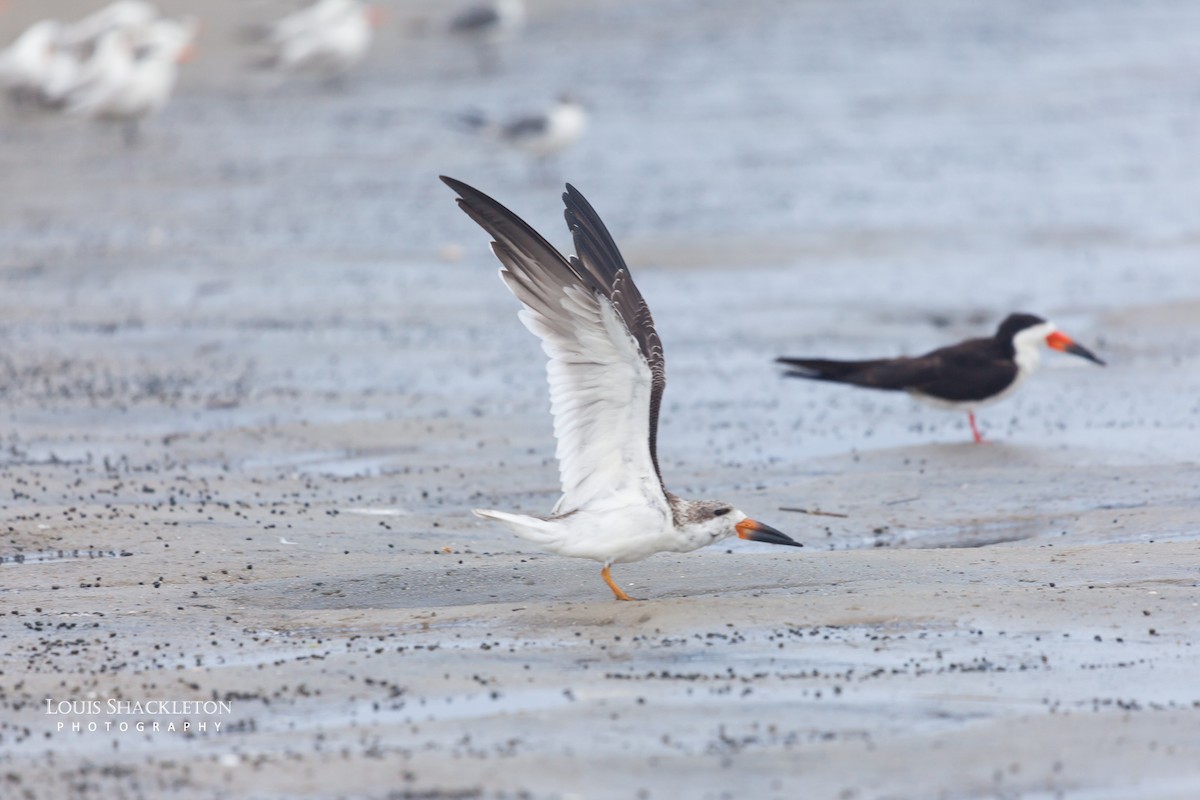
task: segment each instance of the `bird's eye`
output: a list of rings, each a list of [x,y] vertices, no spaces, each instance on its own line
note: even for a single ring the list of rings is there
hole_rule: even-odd
[[[721,508],[716,510],[712,513],[717,517],[725,515],[731,512],[732,508]]]

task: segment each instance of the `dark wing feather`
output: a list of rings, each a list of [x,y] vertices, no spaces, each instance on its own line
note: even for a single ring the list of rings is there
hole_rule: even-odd
[[[936,350],[918,359],[928,364],[926,372],[910,387],[912,391],[942,400],[958,402],[977,401],[992,397],[1007,388],[1017,376],[1018,368],[1015,362],[1003,354],[1001,345],[992,339],[976,339]]]
[[[565,206],[564,215],[573,236],[576,253],[570,260],[576,271],[590,275],[613,305],[627,329],[637,342],[640,350],[650,368],[652,384],[649,414],[650,452],[656,474],[663,483],[656,448],[661,399],[665,388],[665,363],[662,342],[654,326],[653,318],[647,303],[634,283],[627,266],[611,234],[586,198],[568,183],[563,198]]]
[[[991,397],[1006,388],[1016,376],[1017,366],[1001,353],[992,339],[975,339],[932,351],[922,356],[856,361],[781,357],[777,361],[789,366],[786,376],[842,383],[873,389],[916,392],[949,401],[970,401]]]
[[[539,338],[548,357],[547,370],[564,495],[553,513],[569,513],[593,499],[627,491],[644,498],[649,483],[667,496],[656,458],[656,427],[664,382],[662,350],[649,313],[607,231],[586,201],[572,189],[567,192],[568,216],[581,256],[567,259],[519,217],[488,196],[459,181],[442,176],[442,180],[460,195],[459,206],[494,238],[493,250],[503,265],[500,275],[524,306],[519,318]]]
[[[908,388],[909,370],[907,363],[912,359],[890,359],[850,361],[809,358],[779,357],[776,362],[788,365],[789,369],[784,373],[785,377],[796,377],[822,381],[835,382],[886,390],[903,390]]]

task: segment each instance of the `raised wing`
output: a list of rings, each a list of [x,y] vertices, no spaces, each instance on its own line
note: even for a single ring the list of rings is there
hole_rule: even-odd
[[[658,412],[665,383],[662,348],[648,310],[607,230],[586,200],[570,185],[564,197],[567,218],[579,255],[568,260],[519,217],[488,196],[463,183],[443,176],[442,180],[459,194],[459,206],[494,238],[492,249],[503,265],[500,276],[525,307],[518,315],[527,328],[538,336],[549,359],[547,370],[563,495],[553,513],[567,514],[599,498],[628,491],[653,492],[665,499],[655,448]]]

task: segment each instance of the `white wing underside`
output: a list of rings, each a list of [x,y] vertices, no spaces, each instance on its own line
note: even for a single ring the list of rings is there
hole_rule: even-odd
[[[565,514],[593,505],[619,505],[625,502],[645,503],[648,498],[659,498],[665,507],[666,501],[650,451],[651,370],[639,348],[609,300],[579,283],[564,285],[541,266],[497,243],[492,248],[505,267],[499,274],[525,307],[518,315],[524,325],[540,339],[548,360],[547,373],[563,494],[552,514]]]

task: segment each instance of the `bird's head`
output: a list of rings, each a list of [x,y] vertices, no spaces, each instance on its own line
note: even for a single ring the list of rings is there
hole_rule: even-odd
[[[1053,323],[1031,314],[1011,314],[1001,325],[997,334],[998,338],[1010,340],[1018,356],[1025,353],[1034,354],[1038,346],[1043,343],[1053,349],[1079,356],[1100,365],[1106,364],[1090,351],[1059,330]]]
[[[746,514],[727,503],[719,501],[677,501],[681,504],[676,513],[680,527],[690,541],[694,542],[696,547],[704,546],[731,536],[752,541],[800,547],[802,545],[781,532],[765,524],[748,518]]]

